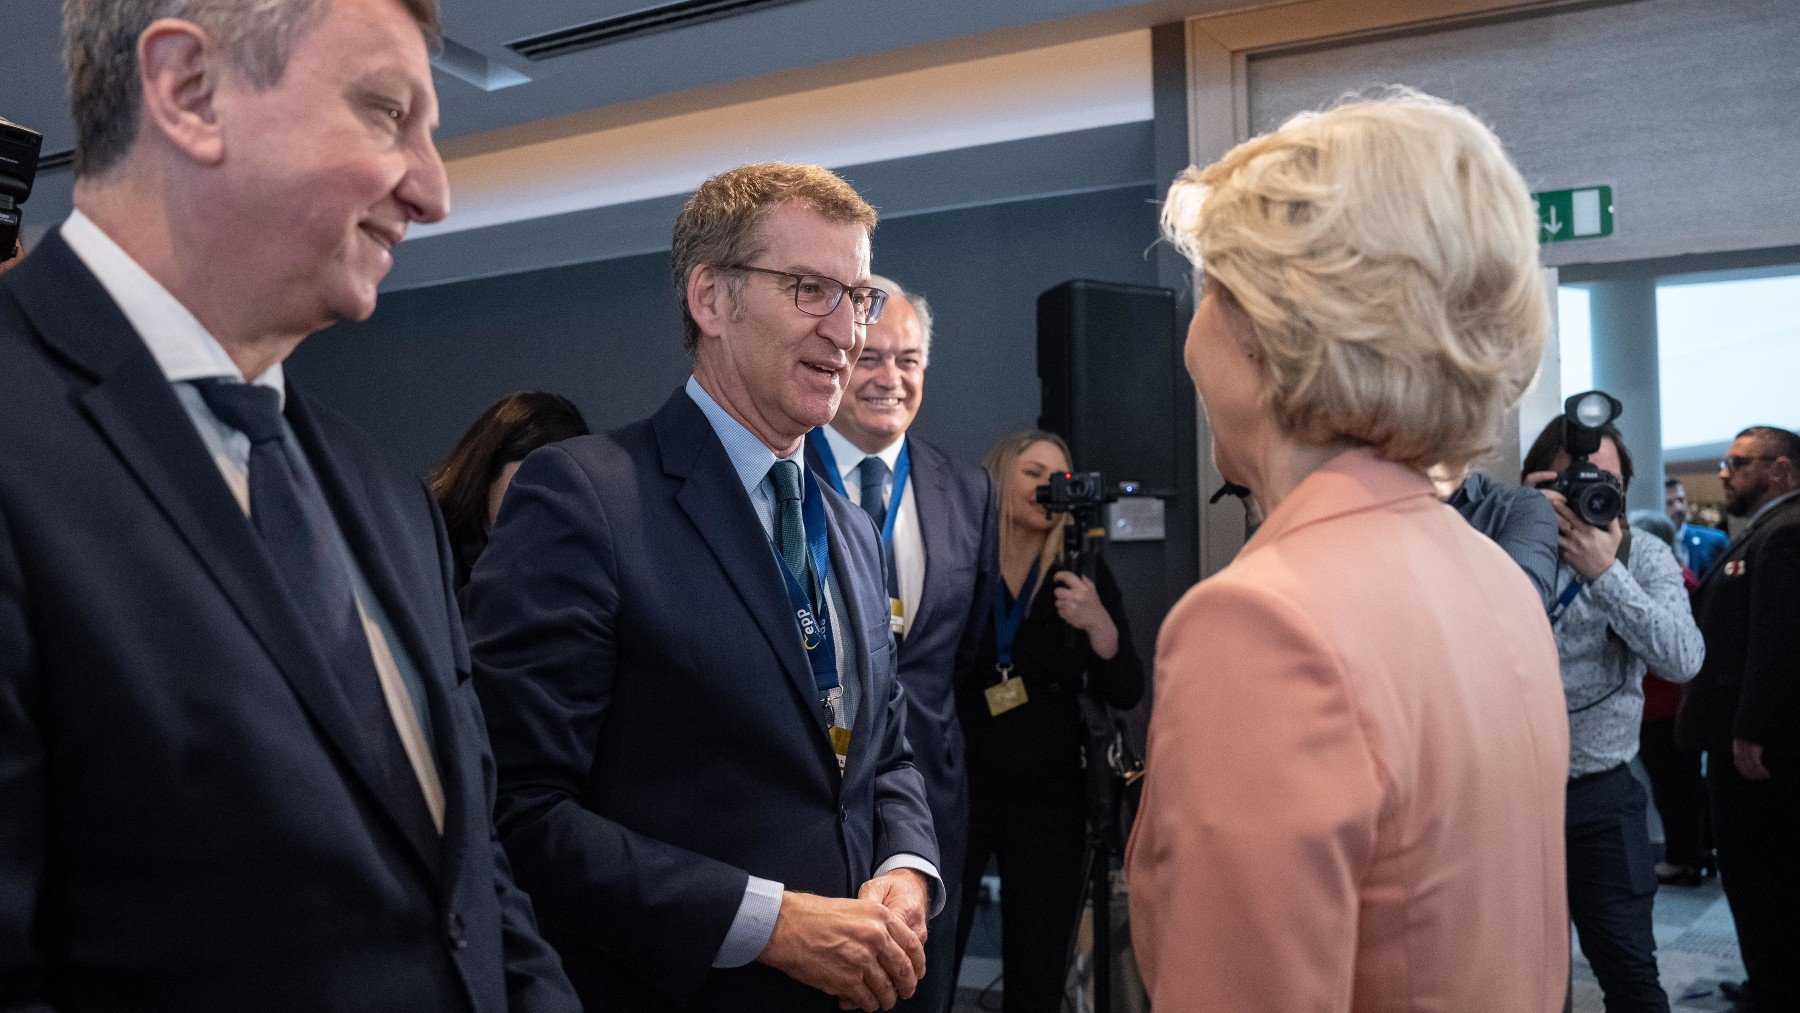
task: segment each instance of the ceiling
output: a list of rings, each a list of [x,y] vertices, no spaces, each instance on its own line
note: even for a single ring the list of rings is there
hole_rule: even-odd
[[[958,39],[1078,19],[1093,23],[1089,35],[1177,19],[1184,14],[1232,6],[1217,0],[1151,3],[1105,0],[807,0],[534,63],[513,54],[504,44],[519,38],[655,5],[651,0],[534,0],[510,4],[479,0],[440,0],[447,38],[494,63],[524,72],[531,82],[489,93],[439,71],[436,75],[442,108],[441,141],[633,102]],[[49,0],[6,0],[5,31],[0,34],[0,66],[6,69],[6,90],[0,97],[0,115],[44,133],[46,154],[71,148],[75,137],[60,60],[60,5]]]

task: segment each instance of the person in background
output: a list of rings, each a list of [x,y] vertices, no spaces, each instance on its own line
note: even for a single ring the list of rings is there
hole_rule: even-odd
[[[1554,509],[1539,495],[1515,485],[1500,483],[1481,473],[1471,472],[1461,483],[1452,483],[1433,478],[1439,496],[1479,531],[1493,540],[1522,568],[1547,607],[1552,603],[1557,563],[1557,519]]]
[[[1548,321],[1533,202],[1494,134],[1465,109],[1407,90],[1298,117],[1176,180],[1164,210],[1165,233],[1200,269],[1200,297],[1184,353],[1210,425],[1220,475],[1250,488],[1268,517],[1231,565],[1185,593],[1159,633],[1143,799],[1128,851],[1133,941],[1154,1008],[1160,1011],[1415,1009],[1542,1013],[1563,1003],[1568,971],[1562,825],[1568,739],[1546,609],[1518,563],[1437,499],[1428,470],[1457,471],[1490,449],[1500,421],[1536,374]]]
[[[1653,538],[1626,542],[1622,518],[1599,528],[1579,518],[1560,493],[1544,487],[1571,464],[1565,448],[1567,418],[1559,414],[1538,436],[1522,460],[1523,484],[1537,489],[1555,506],[1560,523],[1557,610],[1552,612],[1570,727],[1571,756],[1567,808],[1567,870],[1570,912],[1583,950],[1603,991],[1607,1011],[1667,1011],[1670,1003],[1659,982],[1653,930],[1655,860],[1648,834],[1648,798],[1627,764],[1638,752],[1646,670],[1653,669],[1669,682],[1686,683],[1698,672],[1704,655],[1704,642],[1695,624],[1679,566],[1670,547]],[[1632,459],[1617,428],[1609,422],[1590,461],[1628,491],[1633,477]]]
[[[1691,523],[1686,488],[1679,478],[1670,477],[1665,479],[1665,514],[1676,530],[1674,549],[1678,561],[1699,576],[1703,576],[1711,564],[1729,543],[1729,535],[1715,528]]]
[[[887,293],[868,284],[874,211],[843,179],[818,166],[760,162],[707,179],[676,216],[671,262],[694,373],[648,420],[540,449],[522,464],[466,594],[473,666],[498,764],[497,830],[576,986],[590,1008],[775,1013],[892,1008],[928,971],[921,942],[945,900],[926,790],[905,736],[906,696],[898,681],[882,550],[868,516],[804,470],[804,436],[835,417],[870,326],[881,318]]]
[[[1695,611],[1707,645],[1706,663],[1684,700],[1677,722],[1677,738],[1687,749],[1705,752],[1721,883],[1730,904],[1748,977],[1746,985],[1727,990],[1751,1013],[1800,1010],[1800,872],[1800,678],[1800,435],[1778,427],[1756,426],[1739,433],[1719,467],[1730,515],[1747,519],[1743,531],[1708,570],[1695,597]]]
[[[39,1011],[575,1011],[580,1005],[493,836],[493,765],[466,659],[441,519],[424,484],[389,461],[377,441],[311,398],[283,367],[307,336],[341,321],[367,319],[409,226],[443,220],[450,206],[445,170],[432,138],[439,114],[430,59],[442,29],[432,0],[64,0],[61,6],[76,136],[72,213],[0,284],[0,802],[0,1007]]]
[[[883,538],[891,599],[898,603],[890,620],[898,649],[899,678],[908,702],[906,727],[915,766],[923,776],[937,834],[941,868],[949,871],[946,906],[931,923],[925,949],[928,972],[916,993],[897,1008],[918,1013],[947,1013],[954,999],[961,870],[966,849],[968,814],[967,758],[955,704],[958,673],[969,664],[991,606],[997,532],[991,482],[985,469],[961,462],[910,431],[921,407],[932,342],[932,314],[925,298],[877,275],[870,282],[890,294],[881,318],[868,328],[868,336],[833,423],[809,434],[809,463],[822,479],[863,509]]]
[[[981,879],[990,859],[997,860],[1002,889],[1003,1008],[1010,1013],[1054,1013],[1060,1009],[1080,900],[1088,808],[1084,756],[1089,738],[1078,694],[1090,693],[1112,708],[1133,708],[1143,694],[1143,666],[1130,641],[1120,590],[1103,556],[1096,557],[1093,579],[1064,568],[1061,559],[1067,514],[1051,514],[1036,502],[1036,491],[1054,473],[1072,470],[1067,444],[1054,434],[1032,430],[1001,438],[986,460],[999,502],[999,584],[995,586],[992,615],[957,700],[969,748],[970,839],[963,870],[960,954],[966,944]]]
[[[489,530],[497,523],[504,494],[525,457],[537,448],[590,432],[578,408],[566,398],[552,393],[532,391],[511,393],[488,408],[462,436],[430,479],[430,486],[444,516],[450,544],[456,558],[455,586],[460,594],[475,563],[487,545]]]
[[[1710,835],[1704,779],[1699,755],[1680,746],[1675,739],[1675,722],[1683,689],[1651,671],[1645,675],[1643,716],[1640,732],[1640,758],[1651,781],[1652,795],[1665,833],[1664,854],[1655,867],[1660,884],[1696,887],[1712,869]],[[1647,509],[1632,511],[1628,518],[1633,531],[1655,538],[1674,549],[1676,528],[1664,512]],[[1683,588],[1691,595],[1700,582],[1692,570],[1682,565]]]

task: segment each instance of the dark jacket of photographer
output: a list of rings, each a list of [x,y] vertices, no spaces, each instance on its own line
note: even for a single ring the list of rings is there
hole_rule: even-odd
[[[989,713],[984,692],[999,681],[994,623],[988,622],[968,680],[959,688],[958,703],[967,741],[972,794],[980,794],[983,786],[1008,792],[1030,791],[1031,785],[1066,777],[1080,791],[1080,752],[1088,739],[1076,696],[1084,684],[1110,707],[1130,709],[1143,697],[1143,665],[1133,647],[1118,584],[1103,558],[1096,559],[1094,578],[1098,598],[1118,628],[1119,649],[1112,659],[1102,660],[1091,650],[1086,633],[1075,630],[1075,648],[1071,650],[1065,637],[1071,628],[1061,620],[1055,609],[1055,575],[1064,568],[1056,565],[1038,582],[1039,590],[1013,644],[1014,673],[1024,680],[1028,703],[995,717]]]

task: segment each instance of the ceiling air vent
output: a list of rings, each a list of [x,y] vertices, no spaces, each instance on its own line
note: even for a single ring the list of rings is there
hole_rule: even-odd
[[[785,5],[799,0],[676,0],[628,13],[518,40],[507,44],[507,48],[532,61],[546,60],[597,47]]]

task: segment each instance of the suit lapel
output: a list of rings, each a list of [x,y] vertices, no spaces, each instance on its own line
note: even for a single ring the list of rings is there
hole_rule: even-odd
[[[192,422],[152,355],[106,291],[54,232],[44,239],[11,288],[46,342],[97,381],[75,397],[76,402],[172,525],[271,659],[329,743],[378,800],[375,755],[356,733],[351,711],[260,541],[211,459]]]
[[[924,573],[918,608],[909,628],[920,629],[939,604],[933,580],[934,569],[932,561],[935,552],[942,551],[953,537],[945,505],[950,499],[948,469],[941,467],[935,450],[908,437],[912,474],[910,484],[914,493],[922,541]]]
[[[738,475],[709,421],[684,391],[677,391],[652,419],[666,473],[683,480],[675,500],[698,531],[764,635],[788,677],[803,708],[818,728],[820,748],[828,753],[827,726],[793,616],[789,612],[778,561]]]
[[[379,502],[353,456],[342,452],[327,438],[318,418],[302,396],[289,385],[285,415],[303,449],[357,565],[399,640],[391,649],[411,661],[429,698],[421,702],[423,713],[431,717],[433,737],[444,735],[445,724],[437,720],[434,700],[443,682],[443,656],[430,650],[420,626],[413,601],[399,575],[413,570],[398,569],[387,542],[403,539],[405,516],[383,497]],[[383,798],[384,804],[429,865],[436,867],[435,855],[442,855],[443,843],[430,826],[429,811],[410,797],[404,800]],[[442,748],[444,741],[439,737],[437,755],[432,758],[442,778],[445,765],[439,757],[457,755]],[[446,833],[451,826],[446,785]],[[410,790],[411,783],[403,780],[401,790]]]

